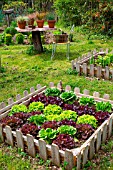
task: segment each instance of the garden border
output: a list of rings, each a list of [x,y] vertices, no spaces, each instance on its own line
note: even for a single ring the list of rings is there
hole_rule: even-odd
[[[28,154],[35,158],[37,152],[38,154],[39,152],[40,157],[46,161],[47,159],[51,159],[54,165],[58,166],[58,168],[63,161],[69,162],[68,163],[66,167],[67,170],[71,170],[75,165],[77,168],[77,170],[79,170],[84,166],[87,161],[87,160],[92,159],[94,154],[97,153],[100,148],[102,143],[105,143],[106,139],[111,137],[113,126],[113,112],[110,116],[110,118],[103,122],[99,127],[90,137],[86,142],[79,147],[71,150],[67,149],[64,151],[60,150],[57,145],[53,144],[52,145],[48,145],[45,141],[41,139],[37,140],[31,135],[29,134],[25,136],[24,136],[20,130],[12,131],[12,129],[8,126],[7,125],[4,129],[1,124],[0,127],[0,139],[4,142],[8,143],[9,145],[14,146],[17,142],[17,147],[23,149],[21,150],[26,151],[26,147],[27,149]],[[9,106],[8,104],[7,107],[3,101],[0,105],[1,108],[0,113],[0,119],[1,119],[7,115],[13,105],[18,104],[28,104],[29,102],[30,97],[34,96],[39,93],[39,94],[43,92],[46,88],[46,86],[42,87],[40,86],[42,85],[37,85],[37,90],[34,89],[34,87],[30,88],[30,93],[29,95],[28,91],[24,91],[24,97],[22,97],[18,94],[16,97],[16,101],[14,101],[11,97],[8,101]],[[85,96],[86,97],[92,97],[97,101],[102,101],[106,102],[109,101],[113,106],[113,101],[109,100],[109,96],[108,94],[104,94],[103,98],[99,98],[99,92],[95,92],[94,91],[93,96],[89,95],[89,90],[84,89],[83,93],[84,94],[80,93],[80,89],[77,87],[74,88],[74,93],[79,97]],[[67,85],[66,84],[65,91],[71,91],[71,86]],[[57,87],[58,89],[62,89],[61,83],[58,83]],[[53,82],[51,82],[50,85],[51,88],[55,87]]]
[[[96,49],[92,51],[85,55],[81,55],[83,56],[77,58],[76,60],[72,60],[72,67],[73,71],[75,68],[76,70],[77,71],[79,75],[83,75],[91,77],[96,77],[100,79],[101,78],[106,79],[104,80],[109,80],[113,81],[113,70],[112,70],[107,66],[104,67],[106,68],[102,68],[102,66],[94,66],[94,64],[90,64],[88,67],[87,63],[90,59],[92,56],[97,57],[97,55],[101,55],[108,54],[108,49],[105,50],[105,51],[102,49],[101,48],[99,52],[96,51]],[[113,53],[113,51],[109,52],[112,53]]]

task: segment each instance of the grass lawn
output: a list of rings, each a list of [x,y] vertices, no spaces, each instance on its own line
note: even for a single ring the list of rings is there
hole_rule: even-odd
[[[50,60],[52,49],[51,45],[45,45],[46,50],[43,54],[39,54],[30,56],[25,53],[29,46],[27,45],[19,45],[1,46],[0,48],[1,64],[2,62],[3,71],[0,75],[0,102],[4,101],[7,102],[7,99],[11,97],[15,98],[16,94],[22,94],[25,89],[29,91],[30,87],[36,87],[37,84],[41,84],[42,86],[46,85],[48,86],[50,82],[54,82],[56,86],[61,79],[64,87],[68,84],[73,88],[78,86],[81,90],[81,93],[85,89],[89,90],[91,95],[95,91],[99,92],[101,97],[105,93],[109,94],[111,99],[113,100],[113,82],[101,80],[98,80],[95,78],[91,80],[83,76],[80,77],[74,73],[71,69],[71,61],[76,58],[96,48],[97,50],[101,48],[105,49],[108,48],[111,50],[113,49],[113,41],[104,39],[99,40],[95,39],[90,41],[87,36],[83,35],[78,29],[75,30],[74,39],[75,41],[71,43],[70,48],[70,60],[68,61],[66,57],[66,46],[58,46],[55,56],[52,61]],[[0,153],[0,170],[15,170],[19,169],[20,165],[15,165],[18,167],[14,167],[13,163],[12,159],[16,156],[18,159],[18,153],[17,156],[15,151],[11,149],[12,150],[10,155],[7,155],[7,149],[9,149],[6,145],[6,147],[1,144]],[[90,167],[99,169],[108,168],[107,162],[111,166],[110,170],[113,169],[112,162],[111,162],[113,155],[112,151],[113,143],[107,148],[111,147],[110,156],[105,157],[106,150],[99,153],[99,158],[94,160],[87,165],[86,169],[90,168]],[[33,159],[29,158],[26,162],[25,167],[21,161],[24,161],[29,157],[25,158],[26,155],[21,155],[18,160],[15,159],[14,164],[20,161],[22,166],[21,170],[26,169],[39,169],[43,168],[44,169],[49,168],[46,162],[43,167],[37,168],[37,162],[35,167],[33,167]],[[101,168],[99,163],[103,160]],[[97,160],[99,162],[97,165]],[[8,163],[11,161],[12,163]],[[104,162],[106,165],[105,167]],[[99,159],[102,158],[102,160]]]

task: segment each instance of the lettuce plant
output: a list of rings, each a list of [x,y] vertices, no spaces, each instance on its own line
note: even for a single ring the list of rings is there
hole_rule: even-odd
[[[61,93],[60,98],[66,102],[73,103],[74,101],[74,99],[75,101],[77,97],[76,96],[74,92],[72,91],[67,91],[69,92],[65,92]]]
[[[32,102],[31,104],[30,102],[29,108],[29,112],[36,111],[43,111],[44,107],[44,104],[41,102]]]
[[[94,116],[90,115],[83,115],[79,117],[78,116],[77,123],[78,124],[89,124],[93,127],[96,128],[97,126],[97,120]]]
[[[52,142],[57,145],[58,145],[59,148],[63,150],[67,149],[71,149],[75,148],[76,144],[74,140],[70,135],[66,134],[59,134],[55,140]]]
[[[94,98],[84,97],[82,97],[79,99],[80,105],[86,105],[91,106],[95,104]]]
[[[39,131],[39,135],[38,136],[46,141],[50,144],[51,143],[53,139],[55,139],[58,132],[57,130],[54,130],[50,128],[46,128],[48,129],[42,129]]]
[[[63,125],[58,128],[58,132],[61,134],[67,134],[73,136],[75,135],[77,131],[76,128],[75,128],[72,126],[67,125]]]
[[[61,114],[62,110],[63,109],[59,106],[58,106],[55,104],[51,105],[53,104],[49,104],[49,105],[45,107],[44,112],[45,115],[49,115],[54,114],[52,115],[56,114],[57,115]]]
[[[44,93],[45,93],[46,96],[59,96],[61,92],[60,91],[59,89],[55,88],[47,88]]]
[[[71,110],[67,110],[63,111],[60,115],[61,119],[62,120],[66,119],[76,121],[77,120],[77,116],[78,116],[76,112]]]
[[[10,113],[7,115],[11,116],[16,113],[22,112],[26,113],[28,111],[26,106],[23,104],[21,105],[16,105],[12,106]]]
[[[99,111],[104,111],[111,112],[112,108],[112,106],[110,102],[105,102],[101,101],[103,102],[97,102],[96,105],[96,110]]]
[[[46,120],[46,119],[45,115],[41,114],[40,115],[36,115],[32,116],[29,118],[28,117],[28,121],[36,124],[37,125],[42,125]]]

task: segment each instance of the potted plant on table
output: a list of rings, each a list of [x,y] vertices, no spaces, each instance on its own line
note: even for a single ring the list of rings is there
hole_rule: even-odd
[[[46,17],[48,22],[49,28],[54,28],[56,22],[54,13],[50,12],[52,13],[48,13]]]
[[[28,18],[24,16],[21,16],[17,17],[17,24],[20,29],[25,29],[26,23],[26,22],[28,19]]]
[[[37,12],[36,15],[36,21],[39,28],[43,28],[44,24],[44,19],[46,15],[46,13],[44,12]]]

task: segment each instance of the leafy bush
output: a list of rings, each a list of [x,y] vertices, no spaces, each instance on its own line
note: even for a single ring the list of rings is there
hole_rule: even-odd
[[[51,143],[53,139],[55,139],[58,132],[57,130],[54,130],[50,128],[46,128],[48,129],[41,129],[39,132],[39,137],[43,139],[49,143],[50,144]]]
[[[4,41],[6,45],[10,45],[12,42],[12,35],[10,34],[5,34]]]
[[[32,102],[31,104],[30,102],[29,108],[29,112],[36,111],[43,111],[44,107],[44,104],[41,102]]]
[[[97,121],[95,117],[91,115],[83,115],[79,117],[78,116],[77,123],[78,124],[88,124],[95,128],[97,127]]]
[[[96,110],[99,111],[106,111],[111,112],[112,108],[112,106],[110,102],[97,102],[96,105]]]
[[[11,34],[12,36],[16,34],[17,32],[17,31],[12,25],[11,27],[7,27],[5,30],[6,35],[7,34]]]
[[[60,134],[67,134],[73,136],[75,135],[77,131],[76,128],[75,128],[72,126],[67,125],[63,125],[61,126],[57,129]]]
[[[55,104],[51,105],[53,104],[49,104],[49,105],[45,107],[44,112],[44,113],[46,116],[49,115],[55,115],[53,114],[57,115],[61,114],[62,110],[63,109],[59,106],[58,106]]]
[[[83,105],[89,105],[90,106],[95,104],[94,98],[85,97],[81,97],[79,100],[80,104]]]
[[[47,88],[44,92],[46,96],[59,96],[61,92],[60,91],[59,89],[55,88]]]
[[[1,43],[4,43],[5,39],[5,32],[4,32],[0,34],[0,39]]]
[[[26,106],[23,104],[21,105],[16,105],[12,106],[10,113],[7,115],[11,116],[16,113],[22,112],[27,113],[27,111],[28,111]]]
[[[17,35],[16,33],[16,40],[17,44],[23,44],[24,40],[24,35],[22,33],[18,33]]]

